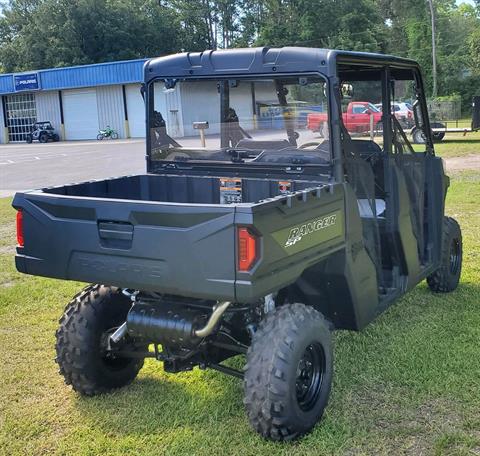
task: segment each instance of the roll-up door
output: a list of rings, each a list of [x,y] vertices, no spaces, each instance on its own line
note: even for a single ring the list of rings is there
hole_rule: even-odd
[[[88,90],[79,90],[63,91],[62,94],[66,139],[70,140],[95,139],[98,133],[99,126],[96,89],[90,89]]]
[[[145,107],[143,99],[140,92],[140,85],[128,85],[126,88],[126,99],[128,118],[130,132],[130,136],[134,138],[137,137],[145,137]]]

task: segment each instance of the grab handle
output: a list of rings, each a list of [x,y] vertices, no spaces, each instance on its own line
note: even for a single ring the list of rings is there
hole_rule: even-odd
[[[132,242],[133,238],[134,228],[132,224],[128,223],[117,222],[111,221],[98,221],[98,227],[99,235],[101,240],[128,241]]]

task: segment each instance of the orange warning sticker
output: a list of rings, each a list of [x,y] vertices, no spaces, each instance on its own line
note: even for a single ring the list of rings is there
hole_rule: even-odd
[[[279,191],[280,194],[284,194],[290,192],[291,190],[292,182],[290,181],[279,181],[278,185]]]
[[[220,203],[223,204],[242,203],[242,180],[239,178],[219,178],[220,188]]]

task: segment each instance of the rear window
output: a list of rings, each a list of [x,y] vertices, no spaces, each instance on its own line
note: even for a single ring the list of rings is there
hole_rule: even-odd
[[[167,161],[180,164],[214,162],[281,165],[326,165],[330,164],[329,116],[326,81],[320,76],[289,76],[276,78],[206,79],[157,80],[149,85],[149,135],[148,142],[150,157],[153,162]]]

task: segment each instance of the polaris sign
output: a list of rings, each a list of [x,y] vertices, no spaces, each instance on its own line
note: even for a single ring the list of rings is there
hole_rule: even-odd
[[[40,89],[40,85],[39,80],[38,73],[26,73],[22,74],[18,74],[13,76],[14,80],[14,88],[15,92],[23,91],[38,90]]]

